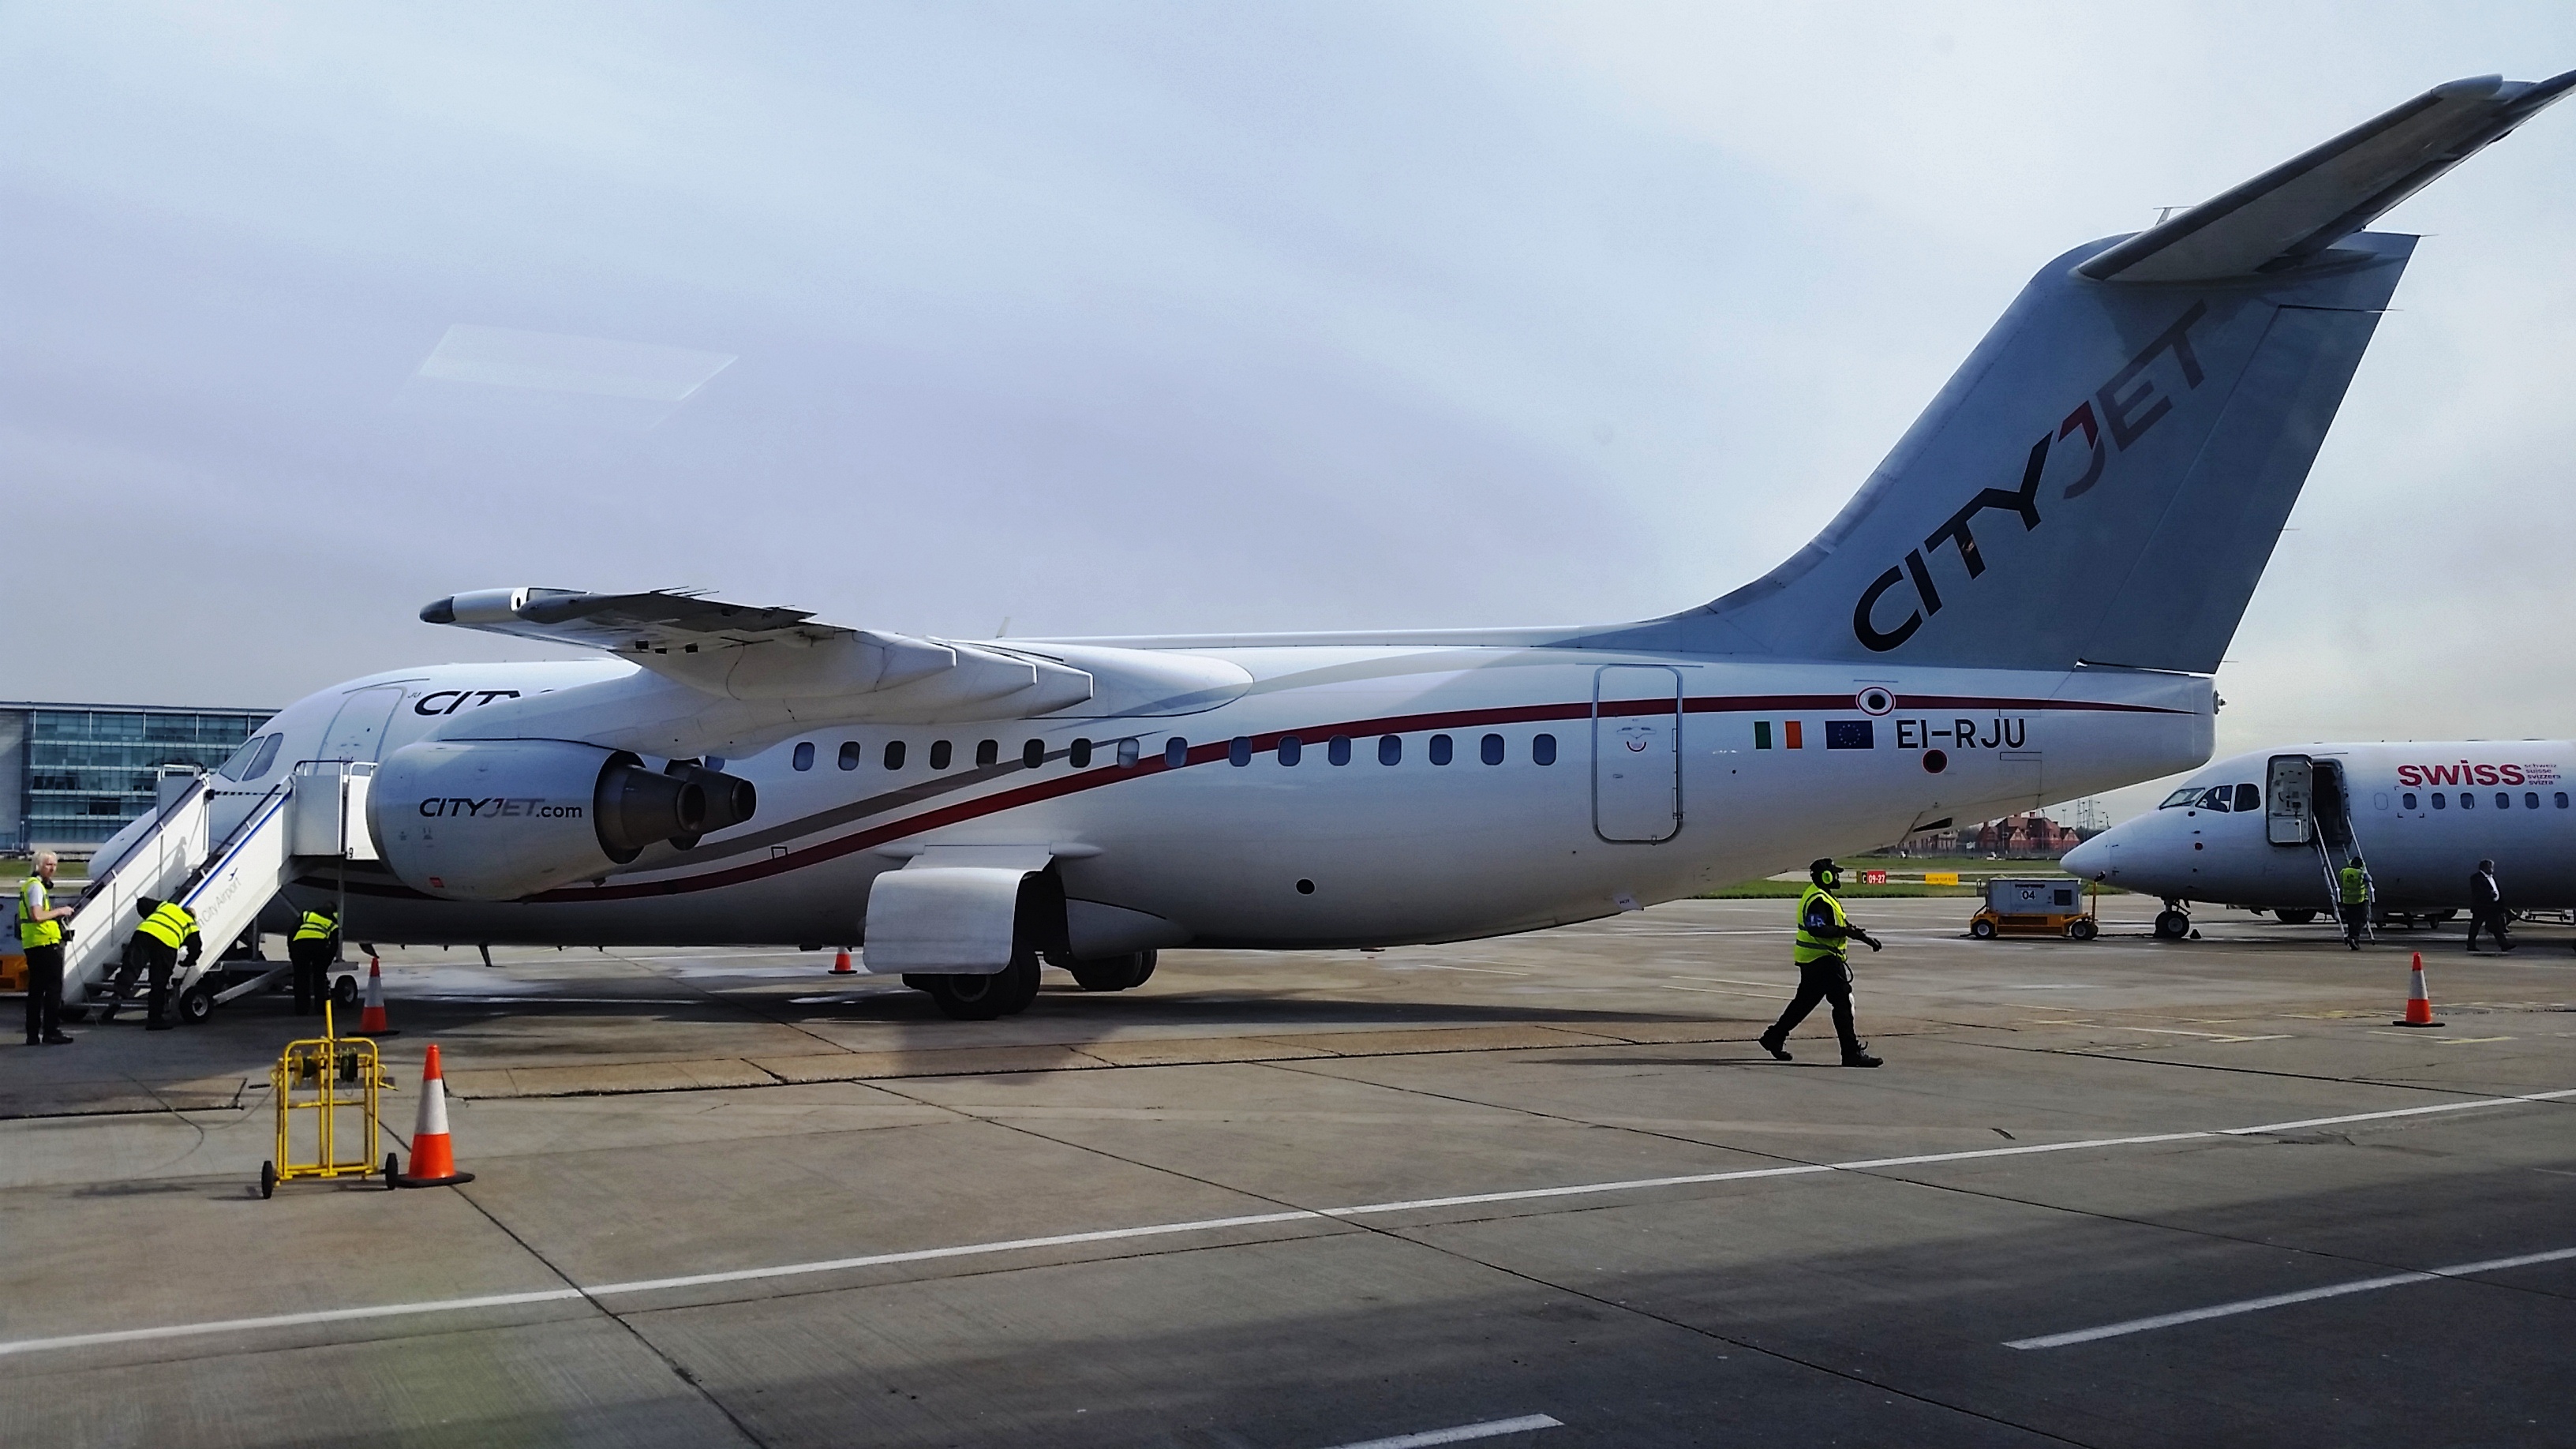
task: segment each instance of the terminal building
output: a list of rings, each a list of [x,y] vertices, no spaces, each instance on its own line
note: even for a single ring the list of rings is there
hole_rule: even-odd
[[[158,770],[163,765],[192,765],[212,771],[274,714],[274,710],[0,701],[0,852],[17,854],[50,849],[66,855],[86,855],[128,822],[153,810]]]

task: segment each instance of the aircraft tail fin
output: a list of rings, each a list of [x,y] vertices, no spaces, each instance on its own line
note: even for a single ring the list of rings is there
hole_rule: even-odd
[[[1699,609],[1585,640],[1600,645],[1974,667],[2063,668],[2085,663],[2204,673],[2216,670],[2416,240],[2358,229],[2576,85],[2574,72],[2534,84],[2484,78],[2447,84],[2141,234],[2072,250],[2041,270],[1858,493],[1818,537],[1769,574]]]

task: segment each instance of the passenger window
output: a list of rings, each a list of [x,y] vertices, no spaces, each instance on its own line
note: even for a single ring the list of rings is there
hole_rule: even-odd
[[[2401,796],[2402,807],[2407,810],[2418,810],[2418,796],[2412,792],[2405,792]]]
[[[1445,766],[1451,763],[1453,756],[1453,742],[1450,736],[1443,734],[1438,734],[1431,737],[1428,744],[1429,761],[1436,766]]]
[[[1381,737],[1378,743],[1377,755],[1380,765],[1393,766],[1399,764],[1402,756],[1402,741],[1399,735],[1390,734]]]
[[[2430,802],[2434,810],[2441,810],[2446,808],[2446,798],[2444,792],[2433,792],[2430,796]]]
[[[1184,767],[1187,763],[1188,744],[1184,737],[1174,736],[1167,739],[1163,752],[1163,757],[1166,768],[1177,769]]]
[[[2540,809],[2537,792],[2526,792],[2524,796],[2524,809]]]
[[[1335,766],[1344,766],[1350,763],[1351,755],[1351,742],[1348,737],[1335,735],[1328,740],[1327,752],[1328,762]]]
[[[858,742],[843,742],[839,748],[837,761],[839,770],[848,771],[857,768],[861,761],[862,748]]]
[[[906,755],[906,746],[903,741],[897,740],[888,742],[881,751],[881,760],[885,768],[891,771],[901,769]]]
[[[1277,745],[1277,762],[1283,766],[1293,766],[1299,763],[1302,755],[1302,741],[1298,736],[1288,735],[1281,738]]]
[[[1503,737],[1497,734],[1485,734],[1480,743],[1480,758],[1485,765],[1494,766],[1503,763],[1505,758],[1505,743]]]
[[[2553,797],[2555,809],[2569,809],[2569,795],[2565,792],[2555,792]]]
[[[816,752],[812,742],[802,742],[795,747],[792,754],[792,767],[798,771],[806,771],[811,769],[814,763]]]
[[[951,743],[945,739],[934,741],[929,750],[929,764],[932,769],[943,771],[950,767],[953,758]]]
[[[1557,757],[1557,740],[1551,733],[1542,733],[1534,736],[1532,744],[1532,757],[1534,763],[1543,766],[1553,766]]]
[[[2261,796],[2258,787],[2249,783],[2240,783],[2235,788],[2234,810],[2240,812],[2247,812],[2258,810],[2261,804]]]
[[[1025,742],[1021,755],[1022,766],[1031,769],[1039,768],[1044,762],[1045,750],[1043,741],[1033,739]]]
[[[240,777],[245,782],[252,782],[267,777],[277,761],[283,738],[282,734],[273,734],[265,737],[258,751]]]
[[[2475,797],[2473,793],[2466,791],[2461,791],[2459,801],[2459,807],[2465,810],[2475,808]]]
[[[989,739],[978,742],[976,754],[976,763],[979,768],[988,768],[997,764],[999,752],[998,741]]]
[[[1139,761],[1141,754],[1141,747],[1137,740],[1131,737],[1118,741],[1116,749],[1116,758],[1118,766],[1122,768],[1133,768]]]
[[[1228,747],[1228,757],[1230,764],[1239,767],[1249,766],[1253,753],[1251,739],[1238,736],[1231,740]]]
[[[2496,808],[2501,809],[2509,809],[2511,804],[2511,796],[2509,792],[2498,791],[2496,795]]]
[[[1068,762],[1075,768],[1086,768],[1090,765],[1093,746],[1088,738],[1078,738],[1071,742],[1068,751]]]

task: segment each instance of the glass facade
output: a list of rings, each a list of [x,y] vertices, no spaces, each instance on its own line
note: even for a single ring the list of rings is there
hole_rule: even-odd
[[[157,766],[182,763],[213,770],[269,717],[265,712],[243,712],[83,708],[59,709],[38,707],[27,710],[21,767],[19,841],[94,845],[154,807]]]

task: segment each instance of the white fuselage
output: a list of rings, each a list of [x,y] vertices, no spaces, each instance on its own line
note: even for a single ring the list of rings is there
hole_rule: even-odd
[[[605,876],[503,904],[430,899],[376,867],[346,866],[352,938],[404,942],[857,944],[873,878],[933,845],[1044,846],[1059,865],[1080,955],[1181,944],[1319,948],[1471,938],[1590,919],[1780,869],[1830,851],[1870,847],[1944,820],[1970,820],[2172,772],[2208,758],[2214,699],[2206,678],[2098,669],[2059,672],[1881,669],[1537,647],[1254,643],[1174,652],[1176,667],[1233,681],[1176,713],[1059,711],[1045,718],[938,725],[832,727],[768,742],[721,765],[758,786],[757,817],[681,851],[664,844]],[[423,737],[471,738],[477,708],[619,679],[632,665],[603,662],[440,666],[355,680],[297,702],[264,731],[285,736],[263,778],[218,785],[255,792],[302,758],[378,758]],[[357,697],[388,685],[391,719],[370,735]],[[304,894],[336,888],[328,869],[304,878]],[[1030,740],[1041,742],[1044,764],[1020,764]]]
[[[2270,761],[2288,754],[2337,763],[2348,784],[2351,829],[2381,904],[2394,909],[2467,907],[2470,877],[2480,859],[2494,859],[2506,904],[2524,908],[2576,906],[2576,805],[2568,772],[2576,747],[2565,740],[2313,745],[2239,755],[2204,767],[2168,798],[2176,802],[2131,819],[2069,853],[2062,864],[2075,874],[2167,899],[2278,908],[2326,909],[2332,900],[2317,846],[2272,844],[2262,803]],[[2201,803],[2219,786],[2229,787],[2229,808],[2219,811]],[[2233,808],[2250,797],[2257,809]]]

